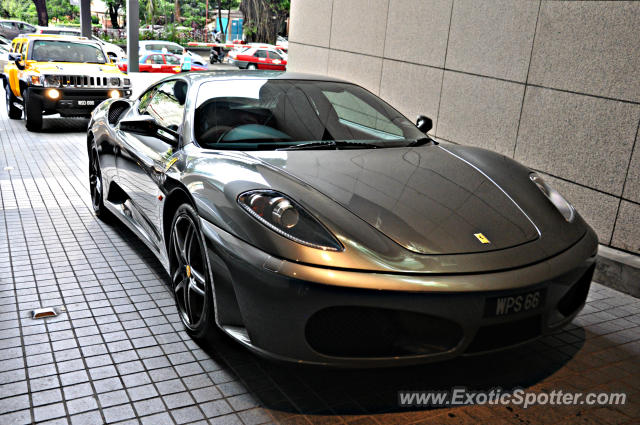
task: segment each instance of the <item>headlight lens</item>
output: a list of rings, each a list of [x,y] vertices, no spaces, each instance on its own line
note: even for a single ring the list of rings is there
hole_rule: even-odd
[[[571,204],[556,190],[550,186],[536,173],[531,173],[530,178],[542,192],[547,197],[563,216],[567,222],[572,222],[575,217],[575,210]]]
[[[109,84],[112,86],[116,87],[120,85],[120,78],[116,77],[111,77],[109,80]]]
[[[45,78],[45,87],[60,87],[61,83],[61,77],[58,75],[47,75]]]
[[[336,251],[342,250],[342,246],[334,236],[317,220],[291,199],[280,193],[268,190],[256,190],[243,193],[238,198],[239,205],[258,221],[280,235],[303,245],[318,249]]]

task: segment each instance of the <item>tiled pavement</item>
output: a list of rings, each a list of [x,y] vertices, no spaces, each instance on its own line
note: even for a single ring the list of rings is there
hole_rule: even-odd
[[[259,359],[224,338],[202,347],[183,333],[163,271],[150,252],[120,225],[107,225],[94,218],[90,206],[85,145],[85,121],[48,119],[44,133],[26,133],[23,121],[11,121],[0,115],[0,405],[0,424],[43,423],[97,424],[118,422],[152,424],[200,422],[218,424],[297,423],[396,423],[640,423],[640,305],[637,300],[594,283],[585,309],[575,323],[562,332],[531,345],[497,355],[456,360],[440,364],[389,370],[330,370],[282,365]],[[479,389],[524,387],[527,391],[625,391],[629,398],[626,406],[507,407],[503,406],[471,406],[446,409],[398,409],[397,390],[450,389],[453,385]],[[32,320],[28,313],[38,306],[65,306],[67,311],[54,319]]]

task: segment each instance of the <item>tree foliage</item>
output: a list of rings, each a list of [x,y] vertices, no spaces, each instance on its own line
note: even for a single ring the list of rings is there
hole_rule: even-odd
[[[290,0],[241,0],[240,9],[244,16],[244,31],[248,42],[263,42],[271,44],[275,44],[277,34],[283,27],[287,17],[289,16]]]

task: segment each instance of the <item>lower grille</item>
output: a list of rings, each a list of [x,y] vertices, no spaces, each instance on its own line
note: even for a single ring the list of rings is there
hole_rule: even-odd
[[[511,322],[485,326],[481,327],[476,334],[476,336],[468,347],[465,353],[476,353],[510,346],[535,338],[541,334],[541,316],[538,315]]]
[[[329,307],[316,313],[308,320],[306,327],[306,338],[310,346],[320,354],[337,357],[355,357],[359,358],[403,356],[433,354],[447,351],[455,347],[461,339],[463,334],[462,329],[455,323],[445,319],[412,312],[369,307],[349,306]]]

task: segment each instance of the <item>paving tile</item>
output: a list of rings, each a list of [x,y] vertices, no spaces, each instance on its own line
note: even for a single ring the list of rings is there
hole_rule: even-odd
[[[58,403],[50,405],[33,408],[35,422],[42,422],[47,420],[61,417],[66,415],[65,408],[63,403]]]

